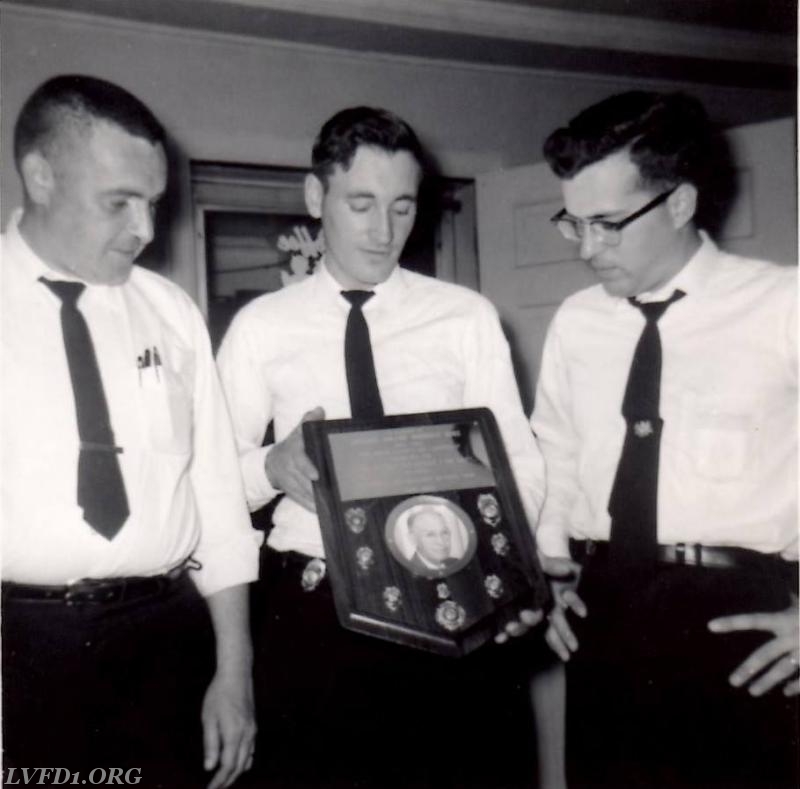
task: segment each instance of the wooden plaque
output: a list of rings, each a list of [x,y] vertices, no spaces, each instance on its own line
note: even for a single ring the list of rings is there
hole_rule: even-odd
[[[521,607],[543,607],[549,591],[537,559],[535,547],[495,420],[487,408],[384,417],[377,420],[335,420],[306,422],[303,426],[306,449],[321,474],[314,493],[338,617],[346,628],[453,657],[466,654],[491,639],[505,616]]]

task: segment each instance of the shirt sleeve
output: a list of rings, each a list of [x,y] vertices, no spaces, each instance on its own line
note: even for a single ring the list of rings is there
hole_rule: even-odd
[[[496,418],[530,527],[535,531],[545,492],[545,472],[543,459],[524,413],[512,365],[509,347],[501,328],[496,309],[487,301],[481,300],[469,330],[465,332],[462,346],[466,364],[465,407],[488,406]]]
[[[207,332],[201,314],[191,305],[190,317],[196,353],[193,429],[193,454],[190,470],[192,486],[200,521],[200,539],[194,556],[203,566],[194,577],[202,595],[208,596],[225,588],[256,580],[258,576],[258,554],[263,535],[252,527],[247,509],[229,417],[213,358]]]
[[[569,557],[568,539],[570,514],[578,492],[577,462],[578,452],[578,440],[571,417],[569,378],[564,351],[558,329],[559,317],[557,313],[548,331],[544,347],[531,424],[544,456],[547,473],[547,494],[544,504],[537,534],[539,549],[546,556]]]
[[[263,445],[265,433],[273,417],[273,408],[271,390],[262,380],[260,372],[263,366],[261,362],[265,338],[257,336],[249,312],[245,310],[236,316],[224,338],[217,355],[217,365],[230,412],[235,442],[248,505],[251,512],[260,509],[280,492],[271,485],[266,475],[265,464],[266,457],[273,445]]]
[[[786,357],[789,380],[792,388],[794,401],[797,402],[798,379],[798,320],[798,304],[797,293],[798,283],[796,267],[787,267],[790,273],[786,276],[791,285],[787,290],[789,296],[783,335],[779,340],[781,347],[786,348]],[[800,555],[800,531],[796,530],[792,540],[782,552],[782,557],[788,561],[797,562]]]

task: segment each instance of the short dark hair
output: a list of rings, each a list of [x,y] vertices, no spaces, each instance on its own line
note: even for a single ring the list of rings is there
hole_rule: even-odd
[[[701,188],[706,179],[712,148],[712,129],[702,104],[696,99],[684,93],[664,93],[632,91],[610,97],[584,110],[564,127],[558,129],[547,138],[542,151],[553,172],[560,178],[569,179],[586,167],[622,149],[628,149],[631,159],[638,167],[643,185],[659,189],[674,187],[685,181]]]
[[[18,170],[24,156],[33,150],[39,150],[46,154],[51,153],[68,126],[88,129],[94,121],[105,121],[115,124],[133,136],[141,137],[154,144],[164,142],[165,130],[153,114],[138,98],[119,86],[98,78],[74,74],[54,77],[41,84],[26,101],[18,117],[14,130],[14,157]]]
[[[425,155],[416,135],[408,123],[387,109],[359,106],[342,110],[330,118],[322,127],[314,143],[312,151],[312,172],[327,188],[327,179],[337,165],[348,171],[359,146],[367,146],[378,148],[388,152],[407,151],[415,158],[422,172],[426,170]]]

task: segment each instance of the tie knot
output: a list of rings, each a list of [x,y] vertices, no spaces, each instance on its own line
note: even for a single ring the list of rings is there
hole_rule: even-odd
[[[669,307],[672,304],[686,295],[683,291],[676,289],[670,297],[664,301],[650,302],[640,302],[633,298],[628,299],[629,303],[641,310],[647,322],[657,322],[663,315]]]
[[[374,291],[358,290],[348,290],[346,291],[341,291],[344,298],[350,303],[352,307],[359,309],[374,295]]]
[[[41,277],[40,281],[45,285],[65,304],[74,307],[85,288],[84,284],[79,282],[65,281],[56,281]]]

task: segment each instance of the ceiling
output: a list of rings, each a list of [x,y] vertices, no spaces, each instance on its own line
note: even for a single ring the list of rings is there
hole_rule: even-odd
[[[793,91],[796,83],[797,7],[795,0],[26,0],[24,5],[109,16],[121,19],[341,49],[552,71],[635,76],[672,81]]]
[[[796,26],[797,4],[794,0],[696,0],[598,0],[485,0],[491,2],[503,1],[522,6],[569,10],[580,12],[598,12],[622,16],[631,15],[657,20],[678,22],[745,30],[780,33],[785,32],[791,33]]]

